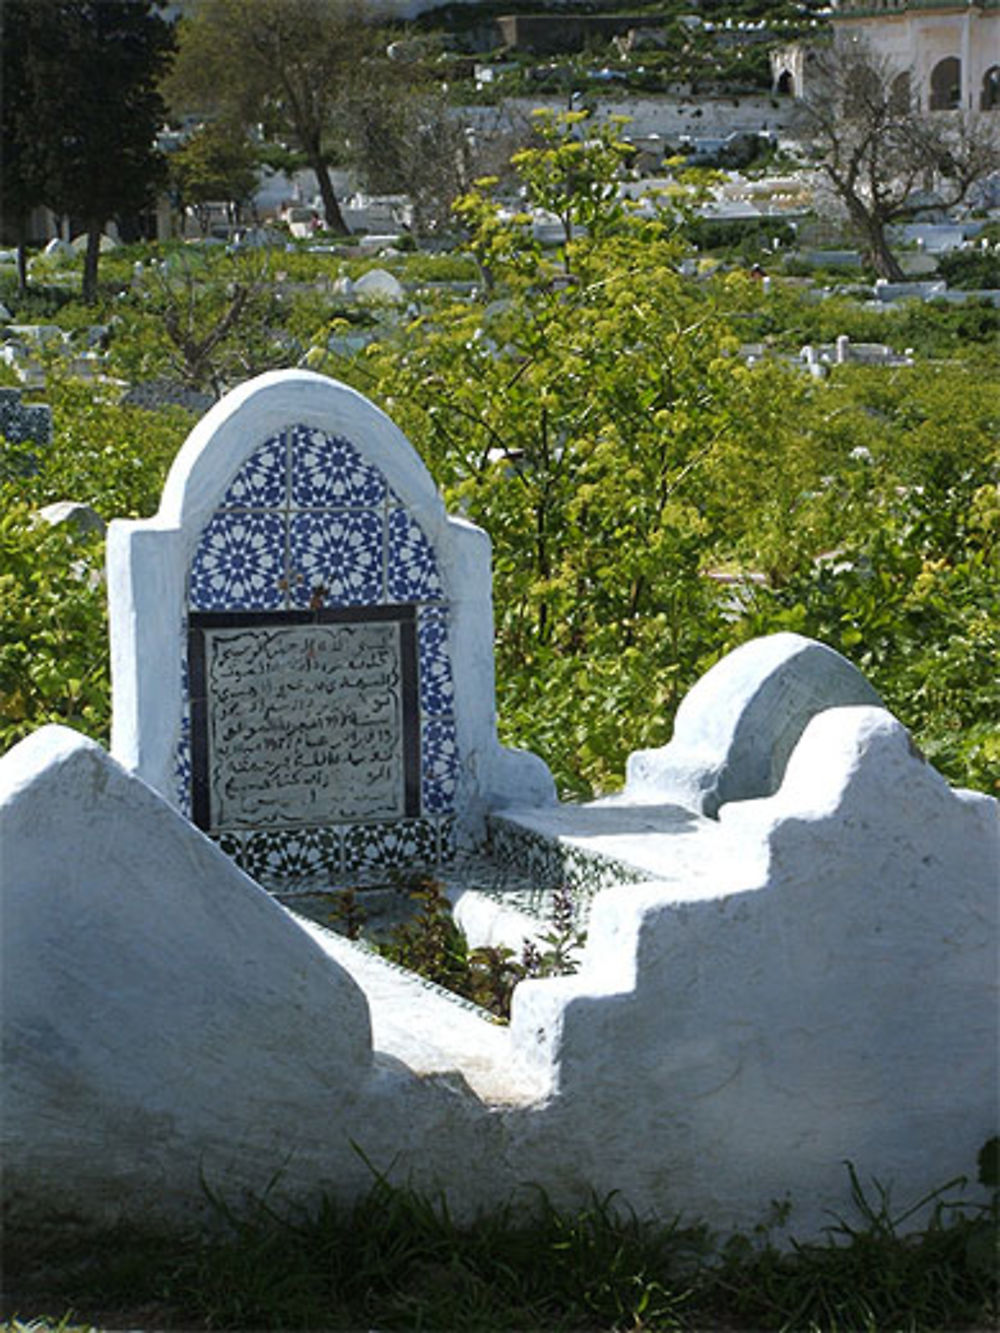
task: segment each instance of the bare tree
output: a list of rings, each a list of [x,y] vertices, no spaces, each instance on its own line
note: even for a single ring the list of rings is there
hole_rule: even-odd
[[[263,248],[232,255],[183,252],[162,263],[153,263],[139,273],[132,289],[141,302],[144,313],[156,321],[162,337],[155,343],[172,373],[191,389],[210,390],[217,400],[233,384],[286,363],[288,349],[275,334],[276,312],[270,253]],[[141,339],[135,338],[129,353],[142,355]]]
[[[870,263],[881,277],[897,281],[904,275],[890,248],[886,233],[887,226],[911,212],[917,193],[932,186],[942,207],[951,208],[965,199],[973,185],[1000,168],[1000,141],[995,116],[957,112],[921,112],[911,90],[908,74],[877,56],[861,40],[837,41],[827,50],[815,55],[799,111],[799,131],[817,146],[820,167],[860,237]]]

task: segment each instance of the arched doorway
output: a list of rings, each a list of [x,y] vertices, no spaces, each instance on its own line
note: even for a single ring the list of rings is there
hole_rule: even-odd
[[[956,57],[947,57],[936,64],[931,72],[929,109],[932,111],[957,109],[961,104],[961,61]]]
[[[992,110],[1000,108],[1000,65],[991,67],[984,73],[980,99],[980,110]]]
[[[891,112],[898,115],[905,115],[911,108],[912,101],[911,90],[911,80],[909,71],[903,71],[892,80],[889,100]]]

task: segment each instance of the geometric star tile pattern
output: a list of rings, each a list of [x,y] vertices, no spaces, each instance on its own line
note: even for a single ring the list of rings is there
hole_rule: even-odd
[[[327,607],[402,603],[444,604],[444,590],[433,548],[418,524],[391,490],[380,470],[364,460],[350,441],[298,424],[267,439],[253,452],[227,487],[223,499],[201,535],[191,568],[188,605],[197,610],[271,610],[322,605]]]

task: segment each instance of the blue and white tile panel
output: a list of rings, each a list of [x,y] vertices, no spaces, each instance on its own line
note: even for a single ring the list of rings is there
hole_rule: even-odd
[[[390,869],[399,868],[409,872],[436,867],[455,859],[451,819],[423,818],[382,823],[347,824],[328,827],[275,830],[226,830],[218,835],[219,846],[253,878],[266,888],[283,893],[310,892],[318,888],[382,883]]]
[[[326,873],[365,874],[378,860],[400,858],[437,864],[453,855],[453,819],[458,779],[458,757],[453,709],[454,691],[447,645],[449,618],[443,583],[431,543],[377,468],[366,462],[351,441],[299,424],[264,441],[239,470],[201,536],[190,570],[188,603],[191,610],[258,611],[416,603],[417,611],[423,820],[387,825],[375,824],[297,834],[227,834],[235,858],[257,878],[314,880]],[[180,808],[190,814],[190,734],[186,707],[174,765]]]
[[[402,603],[443,605],[444,589],[431,543],[376,468],[365,462],[351,442],[309,427],[295,426],[265,441],[243,465],[203,533],[191,567],[188,604],[195,610],[266,610]]]

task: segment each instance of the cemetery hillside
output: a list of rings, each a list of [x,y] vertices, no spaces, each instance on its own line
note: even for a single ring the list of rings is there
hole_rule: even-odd
[[[3,1031],[0,1330],[410,1328],[854,1331],[985,1329],[998,1319],[1000,746],[1000,83],[995,6],[938,4],[754,0],[550,5],[323,0],[3,0],[0,252],[0,1015]]]

